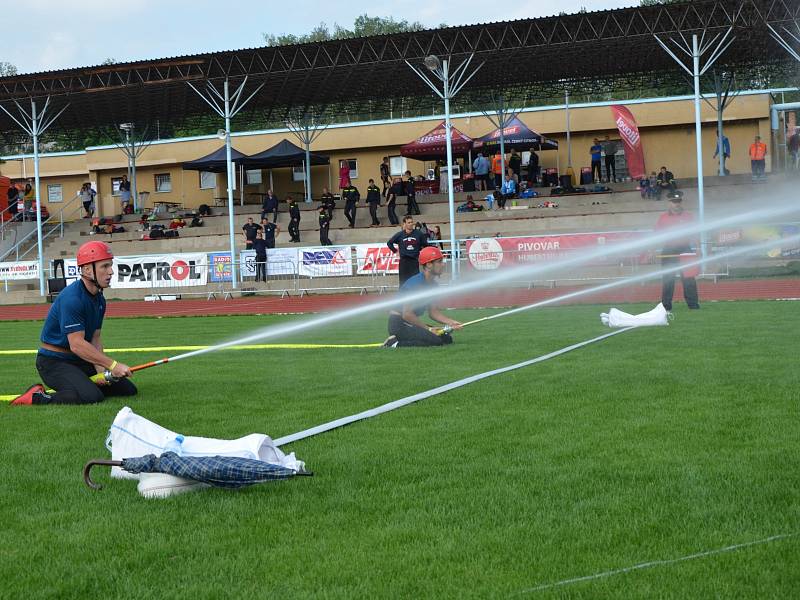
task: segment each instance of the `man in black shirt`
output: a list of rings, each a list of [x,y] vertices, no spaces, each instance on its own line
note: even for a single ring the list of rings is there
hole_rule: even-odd
[[[327,187],[323,187],[323,192],[321,196],[321,207],[325,209],[328,215],[330,222],[333,217],[333,210],[335,207],[335,198],[333,194],[329,190]]]
[[[373,179],[370,179],[368,188],[367,189],[367,194],[366,201],[369,206],[370,215],[372,220],[371,227],[379,226],[380,222],[377,217],[377,209],[380,203],[381,195],[381,190],[375,183]]]
[[[254,239],[252,245],[256,253],[256,274],[255,281],[258,282],[260,280],[266,282],[267,280],[266,264],[267,256],[267,244],[262,231],[258,231],[255,241]]]
[[[401,286],[411,277],[419,273],[419,265],[418,260],[420,251],[428,245],[427,236],[421,229],[415,229],[414,218],[410,215],[406,215],[403,219],[402,230],[394,235],[387,243],[388,248],[394,253],[399,251],[399,282]]]
[[[253,242],[256,238],[257,232],[262,230],[261,225],[253,223],[253,217],[249,217],[246,224],[242,227],[243,233],[245,240],[245,248],[249,250],[253,248]]]
[[[407,198],[407,214],[420,215],[420,210],[415,198],[415,183],[410,171],[406,171],[405,175],[407,178],[405,185],[405,191]]]
[[[268,249],[275,248],[276,238],[280,232],[280,228],[277,224],[269,222],[268,218],[263,218],[261,224],[263,231],[264,240]]]
[[[534,148],[531,148],[530,153],[527,176],[530,188],[537,184],[537,181],[539,173],[539,157]]]
[[[278,211],[278,198],[273,193],[271,189],[269,189],[263,198],[262,203],[262,209],[261,218],[264,219],[271,211],[272,215],[272,222],[275,223],[277,219]]]
[[[402,195],[403,187],[402,179],[398,177],[394,179],[387,196],[387,212],[389,220],[392,225],[398,225],[400,222],[395,212],[396,200],[398,195]]]
[[[319,210],[318,220],[320,228],[320,244],[324,246],[332,245],[332,243],[328,236],[330,223],[330,217],[324,206],[321,206]]]
[[[521,157],[516,151],[516,150],[512,148],[508,163],[509,167],[516,176],[518,181],[521,179],[521,166],[522,162]]]
[[[341,193],[342,197],[345,201],[345,206],[344,213],[349,223],[350,229],[355,227],[357,203],[360,198],[360,194],[357,188],[351,184],[344,188],[343,188]]]
[[[289,198],[289,206],[290,222],[288,228],[289,233],[291,237],[290,242],[299,242],[301,241],[300,237],[299,226],[301,218],[300,209],[294,198]]]
[[[390,166],[388,157],[384,157],[380,166],[380,175],[383,187],[381,195],[385,197],[387,192],[391,185],[390,178]]]

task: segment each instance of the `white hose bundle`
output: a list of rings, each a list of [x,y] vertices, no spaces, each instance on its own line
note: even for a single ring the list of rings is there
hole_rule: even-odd
[[[603,324],[612,327],[664,326],[668,325],[668,313],[661,302],[653,309],[645,313],[634,315],[627,313],[616,308],[611,308],[608,313],[601,313],[601,320]]]

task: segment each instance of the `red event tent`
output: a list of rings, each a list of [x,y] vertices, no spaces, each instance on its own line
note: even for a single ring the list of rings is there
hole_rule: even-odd
[[[400,156],[421,160],[434,160],[446,158],[446,133],[445,122],[443,121],[435,128],[414,141],[401,147]],[[473,140],[454,127],[451,127],[451,139],[453,155],[466,155],[472,148]]]

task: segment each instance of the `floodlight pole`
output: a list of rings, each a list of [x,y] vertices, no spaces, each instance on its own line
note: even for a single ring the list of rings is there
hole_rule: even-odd
[[[36,219],[39,285],[41,297],[46,295],[41,211],[39,157],[39,136],[47,130],[67,108],[69,104],[65,105],[61,110],[54,115],[48,115],[48,110],[50,103],[50,97],[48,96],[41,111],[37,111],[37,105],[35,100],[31,97],[31,107],[30,112],[26,111],[18,102],[14,101],[19,113],[19,119],[13,115],[10,111],[0,104],[0,108],[24,131],[32,138],[34,161],[34,193],[36,204]]]
[[[446,138],[446,152],[448,163],[447,169],[448,185],[448,197],[450,228],[450,242],[452,265],[452,280],[457,280],[459,276],[460,258],[460,251],[456,237],[452,163],[452,148],[450,112],[450,99],[456,96],[481,67],[484,63],[479,64],[467,75],[474,54],[470,54],[457,68],[450,72],[448,60],[441,60],[435,56],[426,56],[425,63],[427,68],[444,85],[441,92],[438,87],[423,71],[415,67],[408,60],[404,61],[429,87],[438,97],[444,101]]]
[[[312,201],[311,178],[311,157],[310,146],[322,133],[327,127],[328,123],[322,124],[316,123],[309,115],[304,115],[296,121],[287,121],[287,126],[294,135],[303,145],[305,153],[304,178],[305,178],[305,202],[310,204]]]
[[[244,88],[249,78],[245,77],[234,93],[230,94],[228,77],[226,76],[223,83],[223,94],[219,92],[211,81],[206,81],[206,92],[201,91],[191,82],[186,82],[225,122],[226,167],[228,210],[229,214],[229,237],[231,260],[231,272],[232,288],[237,289],[236,251],[234,225],[233,185],[235,174],[232,161],[231,142],[231,119],[264,87],[265,83],[261,83],[248,97],[242,100]]]
[[[700,79],[706,72],[735,40],[735,36],[730,36],[734,28],[730,27],[723,33],[718,33],[709,42],[705,42],[706,32],[704,31],[699,41],[697,34],[693,34],[690,44],[683,34],[679,34],[680,40],[673,38],[668,39],[676,48],[691,59],[691,68],[685,63],[683,58],[678,56],[667,43],[661,40],[658,36],[654,36],[656,40],[669,56],[693,79],[694,88],[695,132],[698,190],[698,217],[701,225],[705,224],[704,188],[702,146],[702,137]],[[706,231],[701,231],[700,237],[701,255],[704,259],[707,253],[706,242]],[[712,50],[704,65],[699,64],[702,57],[708,50]]]

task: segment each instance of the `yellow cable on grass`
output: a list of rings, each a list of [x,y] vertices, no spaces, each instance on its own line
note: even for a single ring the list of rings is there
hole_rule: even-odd
[[[381,343],[363,344],[287,344],[265,344],[251,345],[231,346],[223,349],[228,350],[251,350],[274,349],[324,349],[347,348],[369,348],[380,347]],[[205,349],[210,346],[178,346],[156,347],[126,348],[105,349],[105,353],[138,352],[160,352],[183,351],[192,351]],[[21,349],[17,350],[0,350],[0,355],[29,355],[38,353],[38,349]]]

